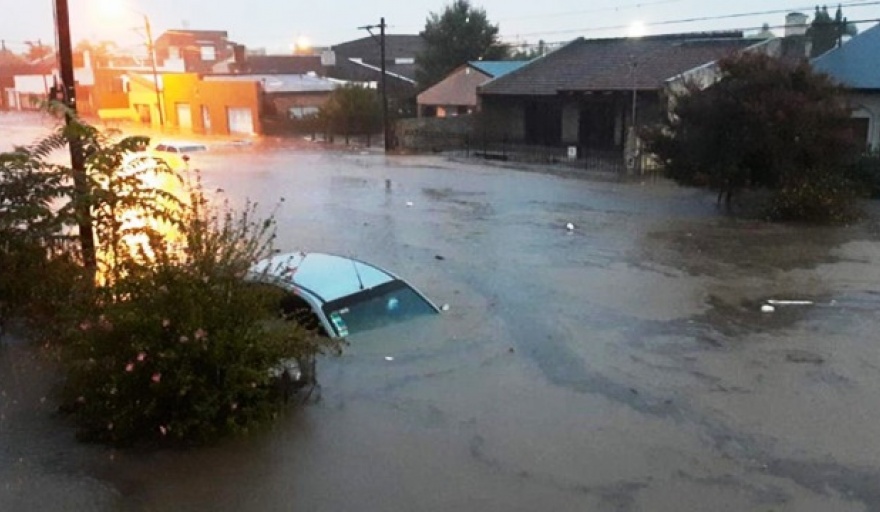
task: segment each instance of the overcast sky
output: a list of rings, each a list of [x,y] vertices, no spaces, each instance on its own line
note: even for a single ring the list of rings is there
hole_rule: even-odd
[[[280,53],[299,38],[306,37],[315,45],[330,45],[367,35],[359,26],[377,23],[384,16],[389,26],[388,33],[419,33],[430,12],[442,12],[449,0],[70,0],[73,40],[114,40],[136,48],[143,39],[136,28],[144,22],[134,11],[149,15],[156,36],[166,30],[183,28],[228,30],[230,39],[254,48],[262,47]],[[544,2],[520,0],[473,0],[472,5],[484,7],[490,20],[499,25],[504,42],[566,41],[578,37],[609,37],[626,35],[633,23],[642,22],[648,34],[760,27],[763,23],[782,25],[786,12],[797,10],[811,15],[815,0],[742,0],[725,2],[714,0],[552,0]],[[24,51],[26,41],[39,39],[54,44],[53,0],[0,0],[0,37],[12,51]],[[851,20],[880,19],[880,1],[860,0],[843,0],[844,14]],[[108,4],[126,4],[130,10],[107,14]],[[680,23],[671,23],[695,18],[713,18]]]

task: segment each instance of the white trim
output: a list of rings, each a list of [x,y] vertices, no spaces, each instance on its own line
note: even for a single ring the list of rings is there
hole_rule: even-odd
[[[349,61],[356,64],[361,66],[381,73],[381,68],[363,62],[359,59],[349,58]],[[385,74],[392,77],[405,81],[412,84],[416,84],[416,81],[407,77],[394,73],[390,72],[386,70]]]

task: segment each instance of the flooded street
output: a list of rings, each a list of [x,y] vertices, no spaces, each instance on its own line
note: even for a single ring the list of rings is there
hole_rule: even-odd
[[[52,387],[57,374],[26,345],[11,338],[0,342],[0,510],[447,511],[880,511],[880,276],[880,211],[872,204],[868,221],[845,227],[782,226],[720,214],[711,195],[658,180],[628,183],[574,178],[430,157],[383,155],[375,150],[334,152],[303,142],[286,144],[268,141],[248,146],[222,145],[193,159],[207,188],[237,207],[252,199],[279,219],[278,249],[329,252],[367,260],[403,276],[437,303],[451,306],[447,313],[351,338],[342,356],[319,360],[320,400],[291,410],[269,429],[207,449],[142,453],[79,444],[53,405]],[[0,118],[4,151],[12,141],[29,142],[32,133]],[[770,300],[807,302],[777,305],[771,314],[760,310]]]

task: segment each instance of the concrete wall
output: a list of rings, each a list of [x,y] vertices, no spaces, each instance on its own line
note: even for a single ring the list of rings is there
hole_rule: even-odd
[[[165,89],[164,96],[166,119],[166,126],[180,127],[180,121],[177,117],[177,104],[189,104],[192,117],[192,131],[196,133],[208,133],[202,115],[202,106],[207,109],[211,120],[210,134],[229,135],[228,108],[250,108],[254,124],[254,133],[263,133],[260,118],[260,91],[258,82],[226,81],[201,81],[198,75],[193,73],[164,75],[163,80]]]
[[[525,139],[525,99],[517,97],[497,96],[481,96],[479,122],[475,128],[477,131],[476,135],[482,138],[486,137],[499,140],[506,137],[510,142],[519,142]]]
[[[563,145],[567,146],[572,145],[577,145],[579,141],[579,126],[581,113],[580,104],[576,101],[568,101],[563,105],[562,114],[562,135],[561,140]]]
[[[402,119],[397,121],[394,127],[394,131],[397,138],[397,147],[401,149],[422,151],[427,150],[440,150],[448,148],[456,148],[464,146],[473,135],[476,119],[472,116],[457,116],[459,117],[437,118],[431,117]]]

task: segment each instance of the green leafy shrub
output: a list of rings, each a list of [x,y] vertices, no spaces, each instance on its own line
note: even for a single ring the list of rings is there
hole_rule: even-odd
[[[284,398],[271,376],[271,369],[287,358],[307,359],[338,346],[279,317],[281,290],[249,283],[243,279],[251,264],[273,253],[275,219],[259,217],[256,204],[236,213],[228,205],[210,206],[197,177],[189,183],[161,162],[134,154],[147,140],[137,137],[115,140],[76,120],[33,146],[0,156],[0,320],[23,315],[43,338],[51,336],[65,370],[62,408],[73,413],[82,439],[119,444],[203,444],[230,434],[245,432],[277,415]],[[81,143],[86,159],[86,178],[75,191],[72,169],[48,163],[47,156],[73,139]],[[71,232],[81,221],[84,210],[89,212],[96,239],[96,267],[87,266]]]
[[[219,209],[210,207],[197,182],[176,224],[177,238],[150,238],[132,258],[118,251],[111,263],[112,278],[95,290],[94,306],[80,316],[86,319],[70,328],[66,345],[69,375],[65,398],[70,408],[76,412],[82,438],[120,444],[151,442],[162,444],[200,444],[247,430],[274,417],[284,403],[269,371],[283,359],[307,357],[330,346],[315,340],[314,335],[278,318],[281,290],[246,283],[243,276],[255,261],[270,254],[275,221],[257,217],[255,204],[238,214],[226,207]],[[112,241],[125,247],[125,238]]]
[[[770,218],[787,221],[794,220],[820,223],[825,222],[839,223],[854,220],[860,215],[857,206],[858,190],[856,183],[839,173],[814,171],[798,176],[788,176],[776,190],[771,200],[767,211]]]
[[[865,193],[869,196],[875,198],[880,197],[880,153],[875,153],[863,156],[853,165],[853,179],[864,187]]]

